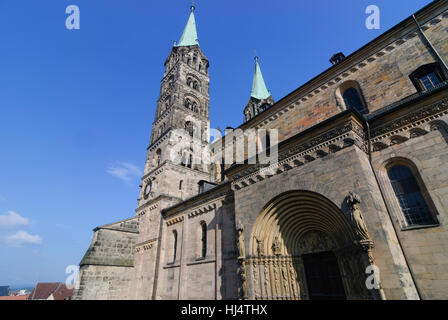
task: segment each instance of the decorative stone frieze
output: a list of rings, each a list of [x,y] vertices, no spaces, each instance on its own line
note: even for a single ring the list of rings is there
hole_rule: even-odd
[[[171,219],[166,222],[167,226],[170,226],[175,224],[180,223],[185,219],[183,218],[185,217],[181,216],[179,217],[178,217]]]
[[[440,124],[441,118],[448,114],[448,98],[438,101],[438,102],[419,109],[396,119],[371,129],[371,138],[372,150],[373,152],[380,151],[394,145],[403,143],[410,139],[417,138],[424,135],[433,130],[435,124]],[[446,124],[443,120],[441,125]]]

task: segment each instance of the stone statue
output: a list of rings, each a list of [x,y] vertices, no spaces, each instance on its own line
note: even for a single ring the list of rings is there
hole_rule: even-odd
[[[243,299],[245,299],[247,294],[247,284],[246,279],[247,281],[246,274],[246,268],[244,260],[240,261],[239,271],[239,275],[241,283],[241,287],[239,289],[240,293],[240,297]]]
[[[281,243],[278,238],[278,236],[277,235],[274,239],[272,246],[272,250],[274,255],[281,255]]]
[[[288,296],[289,292],[289,288],[288,284],[289,284],[287,271],[286,268],[286,264],[284,261],[282,264],[281,274],[282,272],[283,283],[285,296]]]
[[[257,243],[257,253],[259,257],[265,256],[264,255],[264,243],[263,239],[259,239],[256,237],[254,237]]]
[[[290,267],[290,275],[291,279],[292,295],[296,298],[300,298],[300,289],[297,283],[298,279],[297,280],[297,275],[293,264],[291,262]]]
[[[279,273],[278,269],[279,265],[277,264],[278,265],[274,265],[274,282],[275,286],[276,296],[279,297],[281,296],[280,281],[279,277]]]
[[[360,196],[354,192],[350,192],[346,199],[350,212],[351,222],[357,236],[360,241],[371,240],[367,230],[367,227],[362,216],[362,214],[359,208],[359,205],[361,201]]]
[[[269,287],[270,281],[269,270],[269,266],[265,261],[264,266],[264,285],[266,294],[266,298],[267,296],[269,299],[270,293]]]
[[[245,254],[244,235],[244,225],[239,221],[237,225],[237,241],[238,255],[238,259],[243,259],[245,258]]]
[[[254,288],[255,298],[258,298],[259,296],[259,281],[258,268],[259,268],[257,264],[253,264],[253,270],[254,284]]]

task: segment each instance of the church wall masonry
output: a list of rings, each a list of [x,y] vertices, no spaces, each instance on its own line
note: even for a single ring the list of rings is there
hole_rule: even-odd
[[[120,222],[96,228],[91,245],[80,263],[80,269],[78,277],[78,282],[79,290],[75,290],[74,299],[105,299],[109,300],[126,298],[131,299],[133,294],[132,289],[135,277],[134,268],[134,249],[138,235],[138,229],[139,227],[137,218],[132,218]]]
[[[157,289],[157,298],[164,299],[231,299],[235,297],[236,284],[235,277],[236,272],[234,223],[233,214],[233,196],[228,184],[207,192],[202,199],[197,197],[187,201],[183,207],[175,206],[164,213],[166,218],[162,226],[163,242],[161,253],[161,265],[159,270],[161,279],[160,284]],[[203,223],[207,226],[206,237],[206,249],[205,256],[202,256],[201,224]],[[173,248],[175,231],[177,234],[178,248],[175,255]]]
[[[379,179],[379,184],[382,190],[392,216],[392,220],[398,233],[400,240],[421,295],[423,299],[431,299],[447,296],[447,267],[448,261],[445,249],[448,238],[447,226],[448,220],[447,214],[448,202],[448,174],[446,168],[448,161],[448,141],[446,137],[446,130],[448,122],[448,100],[441,100],[434,96],[432,100],[420,102],[421,107],[411,113],[412,117],[420,116],[421,121],[409,123],[410,116],[402,118],[400,126],[396,126],[395,134],[379,135],[372,140],[380,143],[381,148],[373,153],[373,163]],[[415,168],[415,174],[421,177],[425,189],[428,203],[433,206],[432,210],[436,220],[435,224],[430,228],[409,228],[405,220],[391,185],[387,178],[386,166],[399,163],[409,164]],[[395,119],[390,122],[383,121],[383,126],[392,126],[398,121]],[[382,126],[371,131],[381,132]],[[445,90],[441,95],[446,98],[448,92]],[[398,142],[397,137],[405,138]],[[427,111],[423,114],[422,109]]]

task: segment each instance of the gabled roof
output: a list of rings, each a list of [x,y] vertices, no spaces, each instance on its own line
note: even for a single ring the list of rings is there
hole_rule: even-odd
[[[53,294],[53,295],[54,300],[64,300],[71,299],[74,290],[72,289],[68,289],[66,285],[65,284],[61,284],[58,288]]]
[[[266,99],[271,96],[271,95],[267,89],[266,85],[264,81],[258,61],[258,57],[255,57],[255,68],[253,80],[253,84],[251,93],[251,97],[261,100]]]
[[[52,293],[55,300],[64,300],[67,296],[71,297],[73,290],[68,290],[65,284],[58,282],[53,283],[37,283],[36,287],[32,291],[28,296],[28,300],[47,300]]]
[[[199,45],[196,27],[194,12],[195,7],[191,5],[191,10],[189,18],[180,40],[178,44],[174,45],[178,47],[183,46],[190,46]]]

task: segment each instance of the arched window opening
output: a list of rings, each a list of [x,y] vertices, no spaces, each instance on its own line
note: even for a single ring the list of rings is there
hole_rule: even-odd
[[[192,154],[192,150],[184,149],[182,152],[181,165],[185,167],[192,168],[192,162],[193,158]]]
[[[161,153],[162,153],[161,149],[158,149],[156,152],[156,165],[159,166],[161,161]]]
[[[176,230],[174,230],[173,233],[173,247],[172,262],[173,264],[176,260],[177,250],[177,247],[178,235]]]
[[[171,76],[168,81],[168,87],[171,88],[174,84],[174,76]]]
[[[388,176],[407,223],[410,226],[431,225],[436,223],[418,183],[413,173],[410,168],[404,165],[395,165],[388,169]]]
[[[248,108],[247,111],[246,116],[248,122],[252,117],[252,113],[250,108]]]
[[[187,166],[188,168],[192,168],[192,163],[193,157],[192,159],[192,155],[190,152],[189,156],[188,160],[189,159]]]
[[[206,257],[207,249],[207,226],[205,222],[202,222],[200,227],[201,231],[201,258],[205,258]]]
[[[187,121],[185,124],[185,129],[192,138],[194,134],[194,126],[192,122],[191,121]]]
[[[182,190],[183,182],[183,180],[180,180],[179,183],[179,190]]]
[[[190,99],[187,98],[185,101],[184,106],[189,109],[190,109],[191,103]]]
[[[266,147],[265,145],[266,150],[269,150],[271,146],[270,135],[270,133],[268,132],[266,132]]]
[[[347,109],[352,109],[356,110],[360,113],[363,114],[368,113],[368,111],[365,107],[361,97],[357,89],[353,87],[350,87],[344,91],[342,95],[345,105]]]
[[[266,156],[269,156],[270,148],[271,146],[270,135],[269,131],[260,130],[257,139],[257,152],[261,152],[265,151],[266,152]]]

